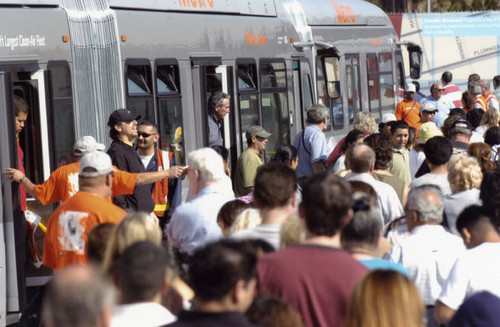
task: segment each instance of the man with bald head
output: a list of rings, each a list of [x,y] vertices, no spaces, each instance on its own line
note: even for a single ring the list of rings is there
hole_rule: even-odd
[[[51,282],[48,290],[44,298],[42,310],[42,315],[43,325],[47,327],[108,327],[110,324],[112,307],[114,303],[115,294],[114,287],[101,271],[94,267],[72,266],[57,274]]]
[[[409,272],[409,277],[416,285],[427,309],[428,326],[439,326],[434,316],[434,305],[441,292],[443,286],[451,271],[456,259],[464,250],[464,245],[460,238],[446,231],[440,224],[442,222],[444,206],[442,192],[438,186],[430,185],[423,185],[411,189],[408,198],[405,208],[405,214],[410,236],[406,239],[392,248],[387,257],[394,262],[402,264]]]
[[[373,187],[377,194],[378,207],[384,226],[386,226],[395,219],[401,217],[404,213],[401,203],[395,190],[388,184],[377,180],[371,175],[375,166],[375,152],[368,146],[364,144],[353,144],[348,150],[346,154],[346,167],[352,171],[347,180],[360,181],[366,183]]]
[[[485,99],[488,105],[489,109],[493,108],[494,109],[499,110],[499,101],[497,97],[492,93],[490,89],[490,85],[489,81],[485,80],[481,80],[480,82],[481,92],[482,95]]]
[[[421,105],[423,106],[427,103],[433,104],[435,108],[437,108],[438,112],[435,116],[434,121],[439,128],[444,122],[444,120],[448,117],[450,109],[456,108],[451,100],[447,96],[443,96],[444,88],[440,83],[433,83],[430,89],[431,95],[426,97],[421,100]]]

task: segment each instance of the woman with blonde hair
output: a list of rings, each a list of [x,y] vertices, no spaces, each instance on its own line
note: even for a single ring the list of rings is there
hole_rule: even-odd
[[[103,266],[104,271],[111,272],[114,264],[127,247],[138,241],[149,241],[161,247],[162,235],[157,219],[146,213],[140,212],[135,212],[128,215],[116,226],[112,232],[104,255]]]
[[[474,143],[470,143],[467,148],[467,154],[477,159],[479,163],[483,174],[489,170],[494,169],[498,166],[492,161],[492,150],[491,146],[485,143],[481,142]]]
[[[233,223],[229,229],[228,236],[242,230],[254,228],[262,223],[262,219],[260,215],[259,210],[254,208],[249,208],[244,210],[238,215]]]
[[[464,208],[474,204],[481,204],[479,199],[480,191],[479,189],[483,178],[483,174],[477,159],[466,154],[459,154],[451,157],[447,165],[448,175],[448,179],[452,193],[448,195],[444,198],[444,212],[447,223],[452,233],[460,237],[460,235],[455,225],[458,216]]]
[[[401,273],[391,270],[373,270],[366,275],[359,283],[355,289],[348,305],[346,319],[345,327],[421,327],[425,326],[424,320],[425,314],[425,308],[421,298],[417,289],[410,280]]]
[[[359,112],[354,119],[354,125],[352,126],[352,130],[357,130],[362,131],[365,137],[366,137],[376,132],[378,127],[375,118],[370,113],[366,112]],[[346,140],[346,137],[343,137],[337,144],[334,149],[328,157],[327,162],[327,166],[329,166],[337,160],[337,158],[344,154],[342,149],[343,145]]]
[[[479,134],[480,136],[484,138],[486,131],[490,128],[495,126],[499,126],[500,116],[500,114],[498,110],[487,110],[483,116],[479,126],[476,128],[475,132]]]

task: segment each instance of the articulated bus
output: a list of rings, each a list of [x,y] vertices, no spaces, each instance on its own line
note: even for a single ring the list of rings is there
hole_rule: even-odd
[[[127,108],[159,124],[161,137],[158,147],[174,152],[181,165],[186,163],[186,153],[207,145],[207,100],[211,93],[221,90],[231,95],[231,111],[223,123],[224,144],[229,149],[232,166],[245,148],[245,130],[252,125],[261,125],[272,133],[266,150],[269,157],[281,143],[289,143],[305,126],[305,110],[314,103],[324,103],[329,109],[329,121],[325,134],[332,145],[347,133],[357,112],[370,112],[378,119],[386,111],[393,111],[400,98],[407,72],[416,79],[420,72],[420,49],[416,44],[401,44],[387,15],[377,7],[360,0],[13,0],[5,0],[0,5],[0,116],[7,119],[0,119],[0,168],[16,167],[16,136],[12,96],[18,95],[27,100],[30,110],[28,120],[18,138],[25,155],[24,164],[27,176],[37,184],[43,182],[57,167],[72,162],[72,145],[79,136],[91,135],[105,144],[110,144],[106,125],[109,114],[117,108]],[[49,280],[52,273],[43,267],[37,269],[30,263],[23,265],[25,254],[17,249],[26,239],[18,230],[24,219],[20,207],[18,183],[12,183],[2,174],[0,226],[0,326],[15,323],[28,302],[33,289]],[[43,206],[34,199],[28,199],[28,208],[47,220],[55,206]],[[404,68],[403,57],[408,52],[410,67]],[[43,246],[43,232],[35,240]]]

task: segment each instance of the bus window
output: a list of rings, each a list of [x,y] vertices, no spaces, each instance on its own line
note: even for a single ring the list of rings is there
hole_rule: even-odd
[[[379,58],[378,62],[379,64],[380,80],[380,93],[381,105],[382,111],[394,111],[395,101],[393,71],[393,61],[391,53],[382,53],[384,54],[379,54]]]
[[[170,63],[167,61],[159,60],[156,64],[155,72],[156,80],[156,96],[159,120],[158,122],[160,137],[160,148],[166,151],[173,152],[178,163],[184,165],[185,163],[185,156],[183,134],[183,120],[180,87],[179,69],[176,63]]]
[[[302,77],[303,92],[304,98],[304,108],[309,108],[311,107],[313,103],[312,93],[312,85],[311,78],[310,74],[303,74]]]
[[[375,54],[368,54],[367,59],[368,81],[369,96],[369,100],[370,112],[375,113],[379,111],[380,106],[379,75],[379,71],[377,62],[377,58]]]
[[[401,52],[396,52],[395,58],[396,66],[396,72],[397,84],[396,86],[398,90],[397,91],[397,97],[398,97],[396,102],[398,103],[402,101],[404,97],[405,83],[404,73],[403,62],[403,58]]]
[[[48,109],[49,112],[50,126],[58,126],[58,128],[50,128],[49,131],[51,134],[53,157],[53,164],[55,168],[68,164],[74,161],[73,156],[73,147],[75,140],[74,127],[75,125],[72,98],[72,91],[70,71],[68,63],[59,61],[60,62],[48,62],[50,97],[51,106]],[[64,125],[58,124],[62,121],[65,121]]]
[[[359,59],[354,56],[350,56],[346,55],[346,66],[347,88],[347,93],[349,112],[349,120],[352,125],[354,118],[361,110],[360,92],[359,63]]]
[[[142,64],[136,64],[135,60],[126,65],[127,107],[127,109],[142,116],[141,119],[155,121],[154,106],[153,100],[151,68],[149,62]]]
[[[240,126],[242,134],[241,143],[242,141],[242,150],[246,149],[247,145],[245,135],[246,130],[251,126],[260,124],[259,94],[257,80],[257,70],[255,62],[251,59],[249,60],[237,60],[238,98],[239,108]]]
[[[272,134],[269,139],[266,149],[266,155],[270,157],[273,156],[277,149],[281,144],[290,142],[289,127],[289,114],[286,94],[287,90],[286,79],[286,68],[284,60],[261,60],[259,70],[261,87],[262,127]]]
[[[326,83],[324,75],[323,64],[321,60],[317,60],[317,84],[318,96],[319,102],[325,105],[328,109],[327,113],[328,117],[327,124],[325,128],[325,132],[331,130],[333,124],[334,129],[342,129],[344,125],[344,117],[342,97],[334,99],[330,98],[328,95],[326,87]],[[333,120],[330,118],[333,117]]]

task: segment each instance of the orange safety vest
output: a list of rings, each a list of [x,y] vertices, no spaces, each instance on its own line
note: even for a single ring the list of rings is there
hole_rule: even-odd
[[[155,203],[154,212],[157,217],[164,217],[165,213],[169,208],[168,199],[168,178],[165,178],[156,182],[155,182],[152,193],[152,197]],[[163,150],[159,149],[156,149],[157,153],[157,171],[161,171],[166,170],[170,168],[170,163],[173,153],[169,151],[168,161],[164,162],[163,154]]]
[[[487,96],[486,95],[485,100],[489,107],[489,103],[491,99],[496,99],[497,103],[499,101],[497,97],[490,91],[488,91]]]
[[[485,98],[481,95],[482,96],[477,97],[474,101],[472,105],[472,109],[474,109],[477,102],[478,103],[479,103],[483,109],[483,110],[487,111],[489,108],[488,102],[487,102]]]

